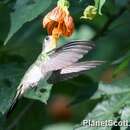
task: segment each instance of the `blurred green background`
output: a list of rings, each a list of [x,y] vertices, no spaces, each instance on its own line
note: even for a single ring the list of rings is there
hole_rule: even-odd
[[[0,130],[71,130],[75,127],[75,130],[130,130],[126,127],[89,127],[83,128],[80,124],[83,119],[102,120],[107,120],[111,119],[119,121],[122,120],[126,120],[130,121],[130,4],[129,0],[96,0],[101,2],[105,2],[102,8],[102,15],[98,15],[92,20],[80,19],[85,8],[89,5],[94,5],[95,0],[70,0],[70,14],[73,16],[75,24],[75,32],[71,37],[60,39],[59,44],[62,45],[69,41],[76,40],[92,40],[96,44],[96,48],[83,58],[86,60],[104,60],[106,63],[95,69],[68,81],[60,82],[53,85],[51,92],[46,92],[50,98],[46,97],[46,101],[48,98],[47,105],[37,100],[33,100],[28,98],[24,98],[20,99],[16,106],[7,119],[5,113],[10,106],[13,97],[16,91],[17,85],[19,84],[20,80],[27,69],[35,60],[41,51],[42,47],[42,42],[47,32],[42,26],[42,20],[46,13],[56,6],[57,0],[0,0]]]

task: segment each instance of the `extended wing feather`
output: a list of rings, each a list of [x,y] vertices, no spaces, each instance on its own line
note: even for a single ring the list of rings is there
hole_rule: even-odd
[[[76,42],[71,42],[59,48],[55,49],[49,53],[48,52],[49,58],[47,61],[48,62],[43,63],[42,68],[42,72],[46,71],[46,72],[58,70],[66,67],[71,65],[76,62],[80,59],[94,47],[94,44],[89,43],[86,41],[74,41]]]
[[[82,62],[79,62],[67,67],[62,69],[60,73],[60,74],[64,74],[75,73],[77,72],[89,70],[96,67],[97,66],[102,64],[103,63],[105,62],[103,61],[86,61]]]
[[[88,70],[95,68],[105,62],[103,61],[83,61],[85,62],[81,62],[75,63],[72,65],[57,71],[54,71],[50,78],[48,80],[49,83],[56,83],[60,81],[67,80],[78,76],[79,75],[84,73]]]

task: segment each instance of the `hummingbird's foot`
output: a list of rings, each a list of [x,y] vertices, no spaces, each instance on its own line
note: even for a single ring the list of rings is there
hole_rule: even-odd
[[[36,90],[38,85],[37,81],[36,83],[33,83],[29,86],[33,89]]]
[[[38,86],[37,85],[33,88],[35,92],[36,90],[37,92]]]

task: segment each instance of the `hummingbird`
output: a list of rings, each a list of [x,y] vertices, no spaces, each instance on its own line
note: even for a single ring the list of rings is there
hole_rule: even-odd
[[[69,42],[59,47],[56,47],[56,42],[52,36],[50,35],[49,35],[44,38],[44,39],[42,47],[42,50],[40,54],[36,60],[29,68],[26,72],[17,88],[16,93],[12,101],[11,108],[12,108],[18,99],[26,92],[30,89],[31,89],[35,88],[38,84],[40,80],[44,79],[50,83],[54,84],[55,83],[59,81],[66,80],[70,78],[72,78],[79,75],[86,71],[96,67],[97,66],[101,65],[103,62],[104,61],[93,60],[95,61],[78,61],[86,54],[96,46],[92,43],[87,41],[78,40]]]

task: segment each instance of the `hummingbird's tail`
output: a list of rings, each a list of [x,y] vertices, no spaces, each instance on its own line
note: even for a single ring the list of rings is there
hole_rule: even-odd
[[[20,84],[17,89],[16,92],[15,96],[14,96],[10,107],[8,111],[7,112],[7,118],[13,110],[15,105],[16,105],[18,100],[21,96],[22,86],[24,86]]]

